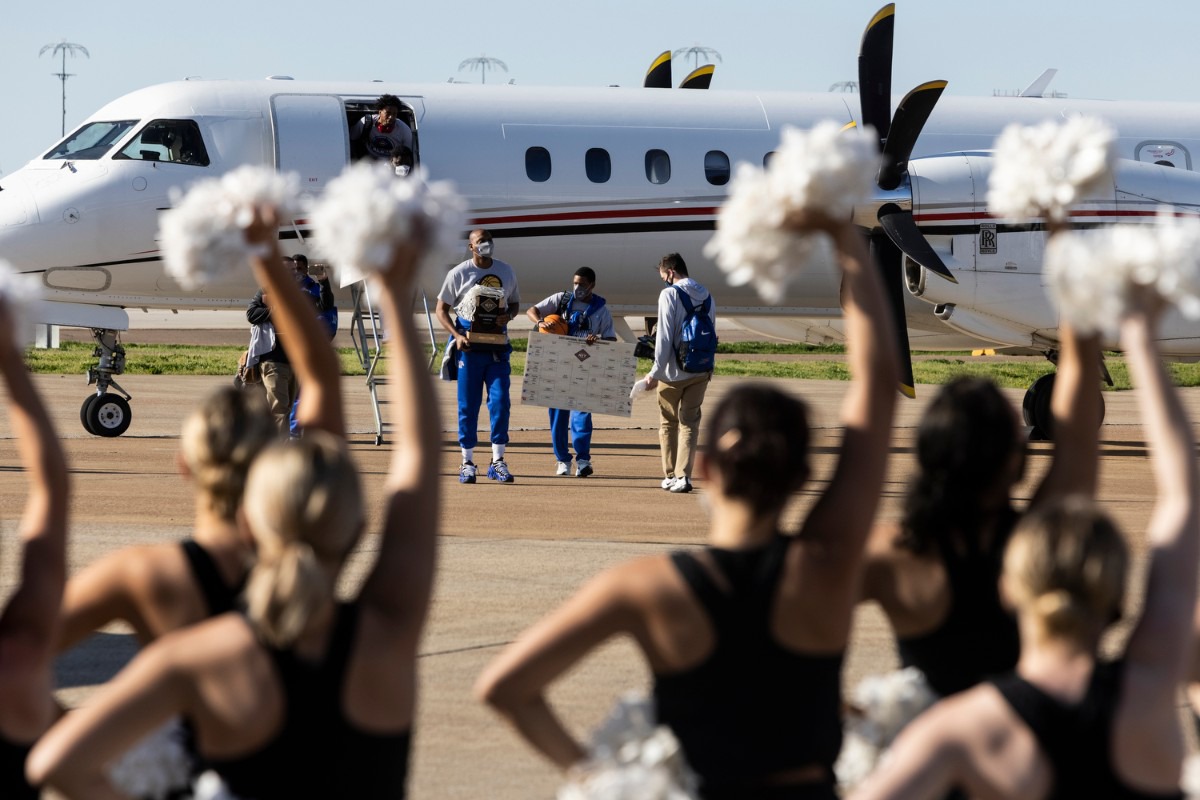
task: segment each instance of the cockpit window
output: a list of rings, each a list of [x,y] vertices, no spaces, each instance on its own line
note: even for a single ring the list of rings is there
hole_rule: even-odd
[[[101,158],[120,139],[137,124],[138,120],[123,120],[121,121],[93,122],[76,131],[45,155],[43,159],[56,160],[95,160]]]
[[[194,120],[154,120],[145,126],[114,158],[175,163],[198,166],[208,166],[209,160],[198,126]]]

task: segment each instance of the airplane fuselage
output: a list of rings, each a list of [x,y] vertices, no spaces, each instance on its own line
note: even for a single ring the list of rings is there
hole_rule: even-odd
[[[81,124],[131,122],[120,136],[79,156],[51,151],[0,181],[0,257],[41,278],[51,300],[91,306],[190,308],[241,308],[256,289],[250,276],[186,292],[164,273],[157,239],[158,213],[171,206],[170,191],[251,163],[299,173],[305,191],[315,195],[351,161],[350,124],[382,91],[398,94],[412,116],[418,160],[429,180],[452,180],[471,205],[471,227],[488,227],[497,239],[497,256],[515,265],[525,305],[568,287],[574,268],[589,264],[599,272],[599,290],[619,314],[653,314],[658,287],[654,266],[664,253],[680,251],[698,280],[714,288],[720,312],[754,328],[755,319],[833,317],[839,314],[837,272],[832,264],[816,265],[798,278],[780,306],[765,306],[750,287],[727,287],[715,265],[701,254],[716,223],[717,212],[739,163],[762,165],[787,125],[807,128],[819,121],[858,122],[855,95],[601,88],[568,89],[444,84],[420,86],[263,80],[175,82],[136,91],[109,104]],[[948,171],[921,168],[932,155],[986,151],[1004,126],[1088,113],[1106,119],[1117,129],[1119,157],[1134,162],[1171,164],[1174,202],[1200,204],[1200,176],[1191,174],[1200,156],[1200,105],[1031,98],[949,98],[938,103],[913,151],[912,211],[920,227],[956,271],[1030,272],[1029,253],[1041,251],[1026,231],[984,228],[998,250],[980,254],[980,226],[992,224],[982,203],[985,187],[977,185],[980,159],[963,155]],[[175,160],[165,146],[137,145],[139,134],[156,121],[192,125],[203,140],[207,164]],[[1043,299],[1033,318],[1013,321],[1020,343],[1001,325],[956,328],[968,338],[1037,346],[1041,337],[1052,341],[1056,320]],[[303,219],[282,231],[284,251],[312,251],[311,230]],[[928,304],[910,301],[910,325],[948,331]],[[1200,353],[1200,342],[1183,334],[1180,352]],[[1006,270],[1006,247],[1020,251],[1019,266]],[[1041,289],[1036,269],[1021,285]],[[1146,175],[1167,175],[1168,169],[1147,167]],[[763,328],[787,329],[779,319]]]

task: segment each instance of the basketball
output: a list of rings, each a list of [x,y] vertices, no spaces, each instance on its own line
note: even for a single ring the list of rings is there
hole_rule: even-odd
[[[568,323],[558,314],[549,314],[542,318],[538,326],[539,332],[559,335],[566,335],[569,331]]]

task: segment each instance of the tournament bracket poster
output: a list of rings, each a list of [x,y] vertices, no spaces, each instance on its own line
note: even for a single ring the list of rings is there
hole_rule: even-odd
[[[521,404],[573,410],[631,418],[632,412],[631,389],[637,378],[633,344],[600,340],[588,346],[584,338],[535,333],[529,336],[525,371],[522,385]]]

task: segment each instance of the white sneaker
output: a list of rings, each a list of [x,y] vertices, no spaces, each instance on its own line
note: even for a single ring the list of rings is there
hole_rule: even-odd
[[[569,464],[561,461],[557,461],[555,473],[556,476],[568,476],[570,469]]]
[[[589,460],[576,460],[576,471],[575,476],[581,478],[585,478],[593,474],[593,469]]]
[[[692,491],[692,486],[689,479],[686,476],[677,478],[668,489],[671,493],[686,493]]]
[[[670,476],[663,479],[661,483],[661,488],[664,490],[670,490],[676,481],[676,479],[674,476]]]

